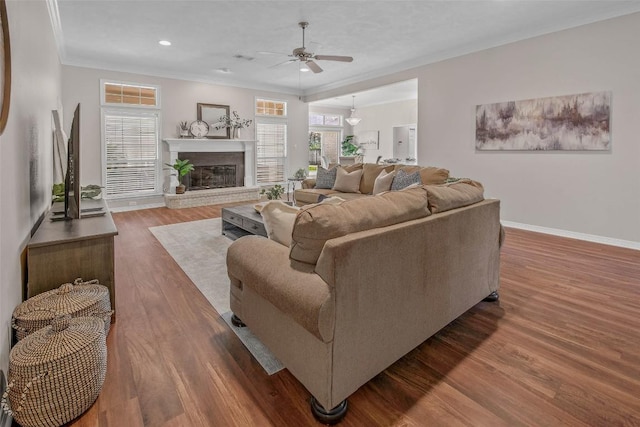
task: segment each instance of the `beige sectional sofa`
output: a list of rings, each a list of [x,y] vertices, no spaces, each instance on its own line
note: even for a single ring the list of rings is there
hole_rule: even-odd
[[[372,194],[375,181],[381,171],[392,172],[404,171],[408,173],[420,172],[422,184],[433,185],[444,184],[449,177],[449,170],[435,167],[425,167],[409,165],[382,165],[366,163],[359,163],[343,167],[348,172],[352,172],[358,170],[362,170],[362,174],[360,180],[360,184],[356,192],[345,192],[330,188],[316,188],[316,178],[308,178],[302,182],[302,188],[295,190],[294,197],[298,206],[315,203],[323,196],[337,196],[348,200]]]
[[[473,306],[489,296],[496,300],[499,283],[499,252],[502,238],[499,216],[500,204],[498,200],[484,200],[482,186],[472,181],[465,180],[449,185],[425,185],[346,201],[339,204],[310,204],[296,213],[290,247],[259,236],[249,236],[238,239],[229,248],[227,262],[231,291],[231,309],[311,393],[311,408],[316,418],[325,423],[335,423],[343,417],[347,408],[346,399],[361,386]]]

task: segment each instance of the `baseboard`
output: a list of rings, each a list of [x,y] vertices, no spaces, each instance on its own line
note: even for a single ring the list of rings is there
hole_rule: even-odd
[[[501,221],[502,225],[506,227],[509,227],[553,235],[581,240],[631,249],[640,250],[640,242],[637,242],[611,238],[601,236],[575,232],[564,230],[538,226],[508,221]]]
[[[137,210],[155,208],[165,207],[165,203],[152,203],[148,204],[144,204],[127,206],[113,207],[109,207],[109,211],[112,212],[123,212]]]

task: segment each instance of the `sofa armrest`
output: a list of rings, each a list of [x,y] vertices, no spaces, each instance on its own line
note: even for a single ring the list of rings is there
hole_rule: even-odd
[[[312,265],[297,262],[289,259],[289,248],[266,238],[257,236],[246,236],[237,240],[229,247],[227,255],[227,267],[229,276],[232,281],[238,281],[268,301],[322,341],[327,342],[333,340],[334,318],[334,297],[331,288],[315,273]]]
[[[315,188],[316,183],[316,179],[314,178],[306,178],[306,179],[302,181],[301,185],[302,189],[311,189]]]

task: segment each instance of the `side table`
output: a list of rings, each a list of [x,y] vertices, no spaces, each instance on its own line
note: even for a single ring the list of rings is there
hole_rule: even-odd
[[[298,178],[292,177],[287,179],[287,201],[291,201],[290,198],[290,194],[294,194],[292,195],[294,206],[295,204],[295,193],[296,183],[304,181],[307,178]],[[291,193],[290,191],[292,188],[293,192]]]

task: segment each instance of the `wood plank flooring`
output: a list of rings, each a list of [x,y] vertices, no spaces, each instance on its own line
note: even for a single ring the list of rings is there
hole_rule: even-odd
[[[350,410],[340,426],[640,426],[640,252],[508,228],[502,256],[500,300],[496,303],[482,302],[372,380],[349,398]],[[116,237],[117,320],[108,337],[108,373],[101,395],[91,409],[69,425],[78,427],[197,426],[318,426],[308,408],[309,393],[286,369],[269,377],[168,254],[147,229],[151,226],[219,217],[221,206],[172,210],[161,208],[113,214],[120,235]]]

